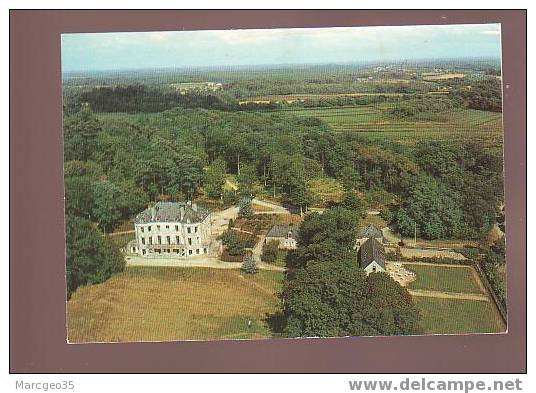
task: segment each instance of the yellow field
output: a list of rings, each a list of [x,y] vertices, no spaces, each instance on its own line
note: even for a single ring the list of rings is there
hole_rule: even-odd
[[[433,73],[429,74],[423,74],[423,79],[426,80],[441,80],[456,79],[460,79],[465,77],[465,74],[461,73],[454,73],[436,74]]]
[[[79,288],[68,302],[68,332],[69,342],[102,342],[196,340],[217,339],[246,339],[264,338],[272,336],[266,320],[267,316],[278,311],[279,301],[276,295],[280,290],[284,274],[279,272],[262,271],[253,276],[242,274],[237,268],[232,270],[200,268],[129,267],[125,272],[116,275],[104,283]],[[248,319],[252,321],[251,327],[247,326]]]

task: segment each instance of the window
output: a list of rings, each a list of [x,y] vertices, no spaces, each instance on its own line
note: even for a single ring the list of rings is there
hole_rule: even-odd
[[[166,225],[166,229],[169,229],[169,225]]]
[[[197,233],[198,232],[198,228],[196,225],[194,228],[194,232]]]
[[[207,248],[203,248],[203,253],[206,254],[207,252]]]
[[[191,249],[189,251],[188,249],[188,254],[191,255],[193,254],[191,253],[193,253]]]
[[[175,225],[175,231],[178,231],[179,230],[179,226],[177,225]]]
[[[151,226],[148,226],[148,230],[150,233],[151,230]]]
[[[171,240],[170,236],[167,236],[166,241],[167,239],[167,244],[171,244],[171,242],[170,238]]]
[[[196,254],[199,254],[200,252],[200,250],[198,249],[196,249]]]
[[[153,240],[152,242],[153,238],[151,237],[149,237],[149,244],[152,245],[153,244]]]
[[[160,254],[161,254],[161,249],[156,249],[155,251]]]
[[[191,245],[192,245],[192,239],[190,238],[188,238],[188,244]]]
[[[145,239],[146,238],[142,237],[141,238],[142,245],[145,245]]]
[[[160,231],[160,225],[157,225],[157,230]]]
[[[191,227],[188,227],[187,229],[187,233],[191,233]]]
[[[144,255],[146,255],[146,251],[144,248],[142,251],[143,256]]]
[[[142,226],[140,227],[141,233],[144,233],[144,227]]]
[[[175,249],[175,253],[178,254],[179,254],[179,249]]]
[[[162,244],[161,241],[161,237],[159,234],[158,239],[158,244]]]

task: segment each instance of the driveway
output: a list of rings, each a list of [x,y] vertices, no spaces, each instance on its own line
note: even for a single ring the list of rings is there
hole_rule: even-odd
[[[156,258],[150,258],[138,256],[126,256],[127,266],[143,266],[178,267],[198,267],[224,269],[241,269],[241,263],[237,262],[224,262],[213,256],[206,256],[192,257],[187,259],[171,258],[160,257]],[[266,264],[259,261],[257,265],[261,270],[286,271],[283,267]]]
[[[258,214],[290,214],[290,211],[284,207],[280,205],[274,203],[261,200],[255,198],[252,200],[252,204],[255,204],[266,208],[271,210],[259,212]]]
[[[222,234],[228,228],[228,224],[230,219],[234,220],[238,217],[238,213],[239,209],[235,206],[234,206],[224,210],[212,213],[210,218],[212,227],[212,233],[214,237],[216,237]]]

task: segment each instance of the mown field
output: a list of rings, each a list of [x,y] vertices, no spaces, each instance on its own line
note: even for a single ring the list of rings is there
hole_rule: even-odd
[[[266,318],[279,309],[279,301],[276,295],[280,290],[283,278],[280,272],[262,271],[253,276],[242,275],[238,269],[231,270],[202,268],[129,267],[122,273],[116,275],[104,283],[79,288],[68,302],[68,336],[70,342],[107,342],[148,341],[230,339],[251,339],[272,337]],[[247,326],[248,319],[252,321],[251,327]]]
[[[486,300],[452,299],[435,297],[431,296],[414,296],[413,299],[421,313],[421,325],[426,334],[457,334],[480,333],[493,333],[505,331],[504,324],[491,299]],[[404,264],[405,268],[416,273],[416,280],[408,285],[408,289],[415,289],[427,291],[435,291],[451,293],[474,294],[486,294],[485,289],[478,284],[476,273],[466,266],[443,266],[408,264]]]
[[[282,272],[262,271],[253,276],[243,274],[237,269],[230,270],[205,268],[128,267],[124,272],[116,275],[104,283],[79,288],[68,302],[68,332],[69,342],[114,342],[229,339],[258,339],[276,336],[269,327],[268,317],[278,312],[280,305],[277,296],[282,287],[283,277]],[[421,324],[426,334],[445,334],[498,332],[504,330],[500,318],[493,308],[492,303],[484,301],[441,299],[414,296],[414,300],[421,313]],[[246,326],[248,319],[252,321],[251,327]]]
[[[412,271],[416,274],[416,280],[409,285],[409,288],[427,290],[449,292],[477,294],[482,292],[476,280],[473,272],[470,267],[462,266],[440,266],[409,264],[403,264],[406,269]]]
[[[354,132],[369,140],[380,139],[385,139],[404,144],[412,144],[421,139],[441,141],[479,141],[489,144],[502,143],[502,114],[498,113],[466,109],[437,114],[430,114],[428,120],[401,120],[390,118],[383,113],[382,109],[386,108],[388,104],[384,104],[376,106],[367,105],[352,107],[337,107],[294,109],[283,109],[298,116],[308,116],[320,118],[330,125],[335,132]]]
[[[421,324],[425,333],[432,334],[458,334],[481,333],[496,333],[505,331],[501,320],[490,302],[469,300],[449,299],[442,299],[426,297],[414,297],[414,301],[421,313]]]

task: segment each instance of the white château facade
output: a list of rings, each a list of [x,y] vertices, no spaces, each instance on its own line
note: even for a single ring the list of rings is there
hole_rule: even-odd
[[[210,211],[200,207],[190,202],[159,202],[137,215],[135,222],[135,232],[136,238],[135,243],[131,245],[131,252],[144,256],[163,257],[177,257],[188,258],[210,253],[212,242],[210,216]]]

